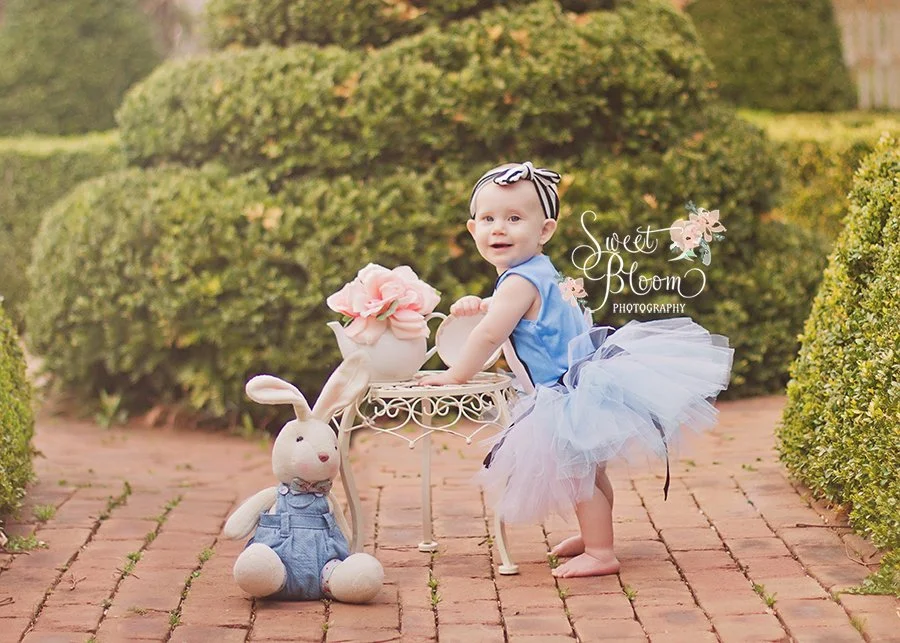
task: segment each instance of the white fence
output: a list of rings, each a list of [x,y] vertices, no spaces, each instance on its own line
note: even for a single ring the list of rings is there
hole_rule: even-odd
[[[856,81],[859,97],[859,107],[863,109],[900,109],[900,0],[832,0],[836,19],[840,27],[845,61]]]

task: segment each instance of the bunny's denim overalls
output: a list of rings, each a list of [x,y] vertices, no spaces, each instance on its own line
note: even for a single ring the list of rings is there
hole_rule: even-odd
[[[280,484],[278,488],[274,513],[262,513],[254,535],[247,544],[262,543],[274,550],[286,568],[286,584],[269,598],[292,600],[316,600],[330,597],[324,582],[325,571],[330,573],[332,567],[349,556],[349,547],[346,539],[334,519],[326,496],[314,493],[293,493],[288,485]]]

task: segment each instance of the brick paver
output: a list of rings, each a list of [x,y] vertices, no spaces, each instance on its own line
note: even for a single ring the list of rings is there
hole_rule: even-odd
[[[0,554],[0,641],[317,641],[429,641],[460,642],[649,641],[660,643],[719,641],[900,641],[900,605],[894,597],[852,595],[842,591],[862,580],[877,552],[802,488],[788,480],[774,453],[773,427],[779,421],[783,397],[722,403],[719,428],[692,440],[672,463],[673,480],[668,501],[662,500],[662,469],[612,467],[620,575],[589,579],[553,579],[546,553],[548,546],[575,531],[575,520],[550,519],[545,525],[509,526],[509,541],[520,570],[519,576],[499,576],[490,514],[470,480],[483,454],[454,437],[436,437],[432,446],[434,534],[441,547],[435,555],[420,553],[420,457],[398,441],[363,433],[355,437],[352,459],[363,501],[366,548],[386,565],[386,587],[370,606],[252,601],[241,594],[231,577],[231,566],[244,544],[221,538],[223,521],[241,499],[271,483],[269,444],[221,434],[142,427],[108,430],[44,413],[39,419],[35,444],[42,454],[35,462],[39,476],[20,515],[6,524],[10,535],[34,535],[48,546],[21,555]],[[53,505],[56,514],[43,524],[32,515],[38,505]]]

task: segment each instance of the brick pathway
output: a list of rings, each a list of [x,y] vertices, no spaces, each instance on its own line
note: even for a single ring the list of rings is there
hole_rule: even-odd
[[[142,429],[111,430],[46,415],[40,418],[35,443],[45,457],[35,460],[39,477],[18,522],[8,525],[9,534],[34,534],[49,547],[17,555],[0,554],[0,641],[278,641],[420,641],[465,642],[606,640],[667,642],[740,641],[900,641],[898,601],[890,597],[849,595],[840,591],[864,578],[873,549],[787,481],[773,451],[772,429],[779,419],[783,398],[773,397],[721,404],[721,424],[715,432],[697,438],[674,467],[669,501],[663,503],[661,471],[612,469],[620,574],[603,579],[553,579],[545,553],[548,545],[573,532],[574,525],[555,520],[544,526],[510,529],[510,543],[522,573],[509,578],[493,573],[498,556],[489,536],[490,520],[477,490],[468,481],[483,454],[455,438],[435,439],[433,463],[435,533],[441,547],[437,555],[419,554],[420,526],[419,456],[396,439],[359,434],[352,457],[366,508],[367,551],[375,552],[386,568],[386,587],[373,605],[253,602],[244,597],[231,578],[231,564],[244,544],[223,540],[218,532],[237,501],[271,483],[268,445],[213,433]],[[35,506],[56,506],[55,515],[46,523],[34,523]]]

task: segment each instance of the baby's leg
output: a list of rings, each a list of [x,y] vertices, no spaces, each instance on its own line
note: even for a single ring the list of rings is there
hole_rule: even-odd
[[[581,533],[563,540],[551,550],[551,554],[560,557],[572,557],[581,554],[585,551],[585,546]],[[614,495],[613,488],[606,473],[606,464],[602,463],[597,469],[595,476],[595,485],[598,491],[604,495],[608,500],[610,507],[610,514],[614,500]]]
[[[584,552],[553,570],[553,576],[560,577],[596,576],[617,573],[620,566],[613,549],[612,503],[599,488],[592,498],[577,505],[576,512],[584,546]]]

